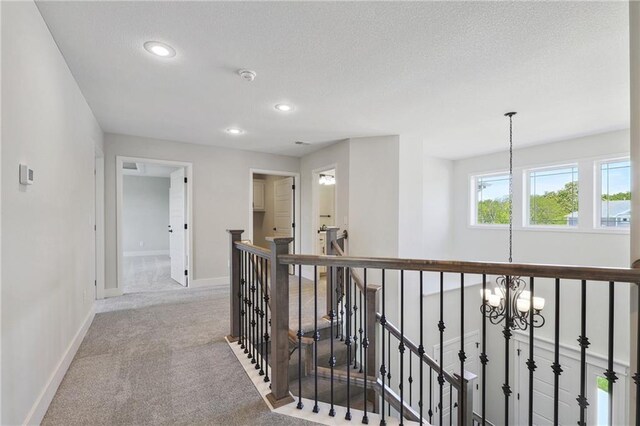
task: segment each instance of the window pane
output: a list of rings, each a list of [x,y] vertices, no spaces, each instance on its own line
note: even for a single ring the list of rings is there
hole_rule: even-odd
[[[477,190],[477,195],[476,216],[478,224],[509,224],[509,175],[495,175],[493,176],[482,176],[476,178]]]
[[[576,166],[530,172],[530,225],[538,225],[578,226],[578,170]]]
[[[602,196],[601,201],[601,221],[600,225],[604,227],[611,227],[630,228],[631,201],[630,180],[630,160],[612,162],[602,163],[601,168],[601,179],[602,183],[601,192]]]

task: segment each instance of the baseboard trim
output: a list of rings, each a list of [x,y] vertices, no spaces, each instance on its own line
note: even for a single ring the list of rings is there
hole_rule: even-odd
[[[42,421],[57,390],[63,379],[95,316],[95,304],[92,305],[82,325],[72,340],[59,363],[49,379],[47,383],[28,414],[23,424],[28,425],[39,425]]]
[[[169,254],[169,250],[156,250],[154,251],[135,251],[123,252],[123,257],[131,257],[152,256],[168,256]]]
[[[230,280],[228,276],[222,276],[224,277],[207,278],[199,279],[195,279],[189,283],[189,288],[213,287],[225,287],[229,286]]]
[[[122,290],[119,288],[105,288],[103,294],[105,298],[122,296],[123,294]]]

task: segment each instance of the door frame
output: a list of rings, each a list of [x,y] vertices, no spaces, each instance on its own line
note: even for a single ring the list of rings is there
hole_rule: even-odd
[[[117,279],[115,292],[118,296],[123,294],[123,253],[122,242],[123,222],[122,217],[123,195],[123,171],[122,167],[124,162],[137,162],[178,167],[184,167],[187,180],[186,203],[186,214],[188,226],[186,236],[187,240],[186,247],[186,252],[188,268],[187,279],[187,287],[190,287],[193,280],[193,224],[193,190],[193,164],[189,162],[137,157],[120,156],[116,156],[116,247],[117,253],[116,260]]]
[[[294,224],[295,222],[293,249],[294,253],[299,253],[301,248],[301,204],[300,190],[301,188],[300,173],[294,172],[249,168],[249,195],[248,200],[249,214],[248,227],[246,235],[244,238],[253,241],[253,236],[254,232],[253,225],[253,180],[255,174],[260,174],[277,176],[290,177],[294,177]]]
[[[322,254],[320,253],[316,253],[317,249],[317,239],[319,209],[319,177],[321,173],[334,169],[335,179],[334,204],[335,226],[339,226],[340,221],[337,220],[338,216],[337,214],[338,210],[338,166],[336,162],[332,164],[312,170],[311,195],[312,200],[311,205],[311,212],[312,216],[311,221],[311,238],[312,254]]]
[[[95,252],[95,299],[103,299],[105,291],[105,201],[104,194],[105,190],[104,183],[104,172],[105,160],[103,151],[96,146],[94,162],[94,210],[95,220],[94,224]]]

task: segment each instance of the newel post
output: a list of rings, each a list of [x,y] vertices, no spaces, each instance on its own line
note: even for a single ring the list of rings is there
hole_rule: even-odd
[[[331,304],[332,299],[335,306],[336,301],[335,300],[337,296],[335,292],[337,268],[333,267],[327,267],[326,282],[326,296],[325,300],[326,304],[326,316],[330,318],[333,308]],[[326,245],[326,255],[335,255],[337,254],[332,244],[337,241],[337,233],[340,227],[328,227],[326,231],[326,237],[325,241]]]
[[[230,279],[230,333],[228,337],[229,341],[235,341],[239,338],[240,332],[241,291],[240,274],[240,251],[235,245],[235,243],[241,241],[243,230],[227,230],[230,238],[230,250],[229,265],[230,271],[229,275]]]
[[[266,397],[274,408],[276,408],[294,401],[289,392],[289,377],[288,373],[289,361],[289,343],[288,339],[289,327],[289,266],[278,263],[278,257],[289,253],[289,245],[294,239],[289,237],[267,237],[270,244],[271,256],[269,263],[270,267],[271,335],[271,365],[272,369],[271,392]]]

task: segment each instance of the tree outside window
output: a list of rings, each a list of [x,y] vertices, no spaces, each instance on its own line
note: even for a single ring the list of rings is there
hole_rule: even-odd
[[[476,202],[476,224],[509,224],[509,175],[493,175],[491,176],[480,176],[475,179],[477,195]]]
[[[578,170],[577,166],[566,167],[533,171],[529,172],[529,225],[578,226]]]

